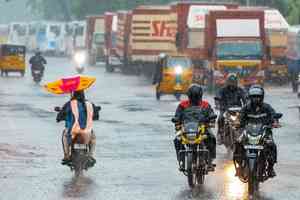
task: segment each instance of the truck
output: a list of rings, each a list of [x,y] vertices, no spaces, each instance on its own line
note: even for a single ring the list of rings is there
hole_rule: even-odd
[[[293,26],[289,28],[288,35],[288,39],[287,58],[287,62],[289,74],[290,80],[291,78],[293,92],[298,92],[298,83],[300,79],[299,80],[300,62],[300,26]]]
[[[111,12],[107,12],[104,14],[105,28],[105,47],[104,51],[105,57],[105,66],[107,72],[112,72],[116,69],[115,68],[120,66],[121,64],[119,56],[117,54],[117,28],[118,22],[117,13]]]
[[[123,73],[130,73],[134,72],[131,67],[130,68],[128,57],[129,59],[130,47],[130,38],[132,19],[132,12],[130,11],[118,11],[117,14],[117,32],[116,49],[116,53],[122,65],[119,65]]]
[[[105,25],[104,16],[102,15],[95,15],[93,16],[87,16],[86,20],[87,28],[86,40],[86,44],[88,55],[89,64],[94,65],[99,61],[104,61],[105,55],[104,56],[105,36]]]
[[[132,72],[136,74],[142,73],[150,77],[154,73],[158,55],[162,53],[172,53],[176,52],[175,38],[177,30],[177,15],[172,12],[171,6],[158,6],[154,5],[152,6],[139,6],[131,11],[129,12],[120,12],[118,13],[117,47],[116,56],[119,60],[121,64],[119,66],[123,72]]]
[[[207,18],[209,11],[214,10],[219,10],[236,9],[239,7],[238,4],[232,3],[214,3],[192,2],[177,2],[171,4],[173,12],[175,12],[177,16],[178,22],[178,28],[176,36],[176,43],[177,51],[188,56],[192,59],[194,68],[193,70],[194,82],[204,85],[208,85],[208,66],[209,54],[208,47],[206,41],[209,37],[207,33]]]
[[[281,85],[288,82],[288,71],[286,55],[287,47],[288,35],[288,31],[289,25],[285,19],[278,10],[274,9],[265,9],[265,20],[266,40],[268,61],[266,71],[266,80],[274,82]]]
[[[252,10],[230,9],[228,10],[218,10],[210,11],[207,17],[206,42],[208,53],[208,59],[207,61],[208,73],[204,75],[208,78],[208,86],[212,89],[218,88],[224,85],[226,78],[230,73],[234,73],[239,77],[240,85],[241,85],[247,88],[253,84],[264,84],[264,72],[266,65],[266,43],[264,19],[265,13],[261,10]]]

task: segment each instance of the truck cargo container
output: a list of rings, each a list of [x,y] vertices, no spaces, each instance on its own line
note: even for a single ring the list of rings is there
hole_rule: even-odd
[[[89,64],[94,65],[95,65],[97,61],[104,61],[105,59],[104,48],[105,50],[105,23],[104,16],[102,15],[97,15],[93,16],[87,16],[86,19],[87,28],[86,39],[85,39],[88,55]]]
[[[264,84],[264,72],[266,64],[265,54],[266,52],[265,28],[264,23],[264,11],[256,10],[241,10],[237,9],[235,10],[228,10],[210,11],[207,20],[206,39],[208,50],[208,66],[209,72],[207,75],[210,88],[217,88],[224,85],[227,75],[234,72],[239,78],[241,85],[248,87],[253,84]]]
[[[171,4],[173,12],[177,14],[178,24],[178,31],[176,37],[176,45],[179,52],[188,56],[192,59],[194,66],[193,74],[194,76],[194,82],[196,82],[203,85],[207,84],[208,64],[209,56],[209,49],[207,41],[210,36],[207,33],[207,18],[209,11],[216,10],[238,9],[238,4],[230,3],[218,3],[184,2],[177,2]]]
[[[272,9],[265,9],[265,19],[266,39],[268,62],[267,64],[268,66],[266,70],[266,79],[281,84],[288,82],[288,70],[286,56],[287,46],[288,30],[289,26],[285,19],[278,10]]]
[[[116,69],[115,68],[120,66],[121,64],[119,56],[117,54],[117,25],[118,21],[117,14],[118,13],[106,12],[104,16],[105,26],[105,49],[104,53],[105,55],[106,71],[108,72],[112,72]]]
[[[141,72],[147,75],[152,75],[155,69],[155,64],[156,64],[158,55],[162,53],[172,53],[176,52],[175,38],[177,30],[177,15],[171,10],[171,6],[139,6],[130,12],[120,11],[118,14],[117,55],[122,64],[120,67],[122,71],[130,71],[138,74]]]
[[[300,69],[300,26],[294,26],[289,29],[288,36],[288,43],[287,56],[287,60],[289,75],[291,79],[293,90],[295,92],[299,91],[298,90],[298,83],[299,77],[298,77]]]
[[[120,67],[123,73],[134,72],[134,68],[130,68],[129,58],[130,48],[130,42],[131,34],[130,36],[131,31],[132,17],[132,12],[130,11],[118,11],[117,16],[118,20],[117,21],[117,41],[116,39],[117,47],[117,51],[116,51],[119,58],[122,63],[122,65],[120,65]]]

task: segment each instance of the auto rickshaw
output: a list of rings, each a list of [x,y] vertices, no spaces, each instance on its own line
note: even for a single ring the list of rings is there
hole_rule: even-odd
[[[192,82],[193,76],[193,70],[192,62],[187,56],[181,55],[166,55],[162,60],[160,68],[160,79],[156,87],[156,96],[157,100],[160,100],[161,95],[168,94],[174,95],[178,101],[179,100],[180,100],[181,95],[186,93],[188,89],[188,88]]]
[[[5,73],[5,76],[8,76],[8,73],[11,72],[20,72],[21,76],[23,77],[25,73],[25,61],[26,47],[21,45],[17,45],[3,44],[4,45],[0,45],[0,63],[1,75],[2,77]]]

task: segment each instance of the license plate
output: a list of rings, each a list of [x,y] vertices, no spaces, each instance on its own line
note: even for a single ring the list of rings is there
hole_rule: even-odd
[[[74,144],[74,149],[86,149],[86,145],[84,144]]]
[[[262,150],[265,148],[263,146],[253,145],[245,145],[244,148],[247,149],[253,149]]]

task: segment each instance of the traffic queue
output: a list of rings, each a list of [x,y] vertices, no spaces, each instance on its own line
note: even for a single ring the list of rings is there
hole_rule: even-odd
[[[280,13],[276,10],[268,8],[244,7],[234,4],[218,4],[180,2],[162,6],[140,6],[130,11],[107,12],[101,16],[88,16],[86,22],[59,23],[55,22],[40,22],[27,25],[14,23],[10,27],[8,44],[1,45],[0,65],[1,75],[6,75],[10,72],[18,71],[23,77],[25,73],[25,49],[36,51],[36,55],[29,60],[34,81],[39,83],[44,73],[44,67],[47,63],[42,54],[51,55],[73,55],[78,74],[82,74],[86,66],[96,65],[98,61],[104,62],[107,73],[111,73],[118,69],[125,73],[143,74],[154,79],[156,100],[161,100],[162,95],[173,95],[180,102],[172,119],[175,127],[174,145],[180,171],[187,176],[188,184],[192,188],[202,185],[207,174],[215,170],[216,144],[224,144],[228,150],[233,152],[233,160],[238,178],[243,182],[248,184],[248,193],[253,196],[259,189],[259,184],[276,176],[274,166],[277,161],[277,148],[273,136],[273,129],[280,128],[279,120],[283,115],[275,111],[272,106],[264,102],[265,92],[263,87],[267,81],[274,83],[284,84],[288,82],[289,71],[293,74],[292,79],[294,91],[298,84],[300,46],[297,42],[300,38],[299,29],[295,28],[291,29]],[[64,157],[61,162],[72,169],[78,177],[83,171],[95,166],[96,161],[93,155],[96,143],[92,124],[101,108],[86,100],[84,91],[95,82],[95,78],[82,75],[76,75],[45,84],[44,88],[51,93],[58,94],[71,93],[71,98],[64,106],[54,108],[57,113],[57,122],[66,121],[63,137],[63,147]],[[215,114],[213,108],[203,97],[204,89],[215,93],[216,104],[220,110],[219,117]],[[216,138],[212,131],[218,117],[218,133]],[[181,100],[181,95],[187,95],[188,100]],[[33,34],[36,39],[27,39]],[[39,77],[34,71],[41,71]]]

